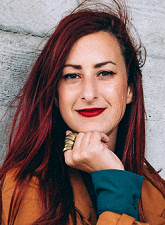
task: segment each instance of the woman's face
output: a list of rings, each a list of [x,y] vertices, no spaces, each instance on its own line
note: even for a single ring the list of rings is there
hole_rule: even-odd
[[[79,39],[73,46],[66,60],[58,86],[58,102],[60,111],[65,123],[69,126],[72,131],[82,132],[95,131],[99,131],[103,132],[109,136],[117,133],[118,125],[122,118],[126,109],[126,105],[132,101],[132,90],[127,84],[127,76],[125,63],[117,39],[112,35],[106,32],[101,31],[96,33],[87,35]]]

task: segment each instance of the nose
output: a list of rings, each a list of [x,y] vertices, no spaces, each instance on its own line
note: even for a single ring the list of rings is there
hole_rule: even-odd
[[[95,79],[96,78],[89,77],[91,78],[88,78],[84,79],[83,85],[82,88],[82,100],[89,102],[89,103],[94,101],[94,100],[98,98],[98,92],[97,83]]]

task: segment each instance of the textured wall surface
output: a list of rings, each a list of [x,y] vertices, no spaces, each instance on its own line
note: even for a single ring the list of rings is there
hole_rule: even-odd
[[[164,25],[165,17],[165,0],[129,0],[130,5],[132,11],[133,23],[137,29],[143,43],[146,48],[147,52],[147,56],[146,63],[143,69],[143,80],[145,100],[146,112],[146,157],[157,170],[162,169],[161,175],[165,179],[165,62],[165,23]]]
[[[63,17],[81,1],[71,0],[12,0],[1,0],[0,3],[0,119],[2,117],[8,108],[14,97],[19,91],[26,78],[27,74],[36,58],[39,51],[43,46],[48,36],[61,18]],[[162,169],[161,176],[165,178],[165,105],[165,62],[165,27],[164,23],[165,19],[165,0],[126,0],[132,12],[132,20],[138,32],[147,51],[147,58],[146,63],[143,69],[143,79],[145,99],[146,109],[146,157],[157,170]],[[6,149],[6,145],[10,126],[10,120],[13,114],[14,107],[11,107],[3,118],[0,123],[0,158],[3,159]]]

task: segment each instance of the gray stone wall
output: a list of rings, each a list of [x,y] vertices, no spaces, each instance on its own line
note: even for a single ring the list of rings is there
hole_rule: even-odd
[[[4,117],[3,116],[6,111],[9,107],[14,97],[19,91],[24,82],[29,71],[39,52],[42,48],[47,39],[47,36],[52,32],[58,21],[74,8],[81,1],[71,0],[12,0],[1,0],[0,3],[0,120],[0,145],[0,163],[2,163],[7,147],[7,143],[10,127],[11,118],[14,110],[14,106],[9,109]],[[143,69],[143,78],[146,112],[146,157],[157,170],[162,169],[161,176],[165,178],[165,119],[165,77],[164,73],[165,69],[165,27],[164,23],[165,19],[165,0],[126,0],[132,12],[132,21],[140,35],[141,39],[147,50],[147,58],[146,63]]]

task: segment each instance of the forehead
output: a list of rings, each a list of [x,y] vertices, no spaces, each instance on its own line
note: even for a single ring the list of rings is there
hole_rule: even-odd
[[[98,63],[103,61],[110,60],[114,62],[115,63],[123,63],[124,59],[118,42],[115,36],[107,32],[101,31],[95,33],[84,36],[77,40],[71,49],[65,63],[72,63],[81,64],[88,61],[90,62],[93,61],[94,63]]]

